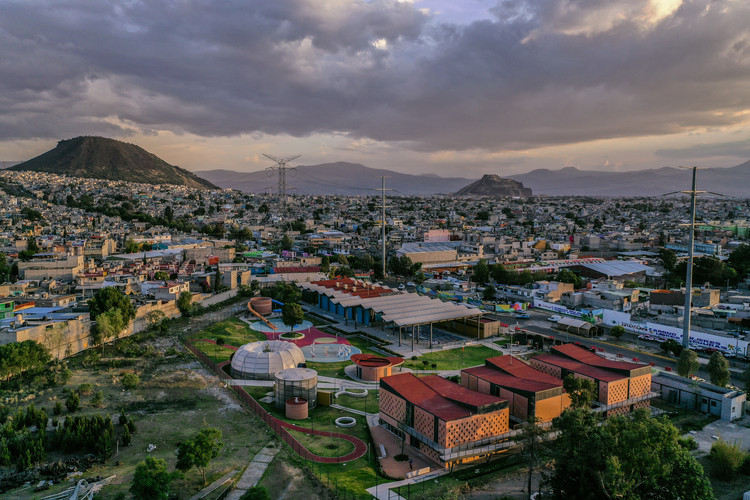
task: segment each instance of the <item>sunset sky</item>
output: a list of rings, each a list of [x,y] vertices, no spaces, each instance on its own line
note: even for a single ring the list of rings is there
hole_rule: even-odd
[[[195,171],[219,168],[253,172],[272,165],[262,154],[302,156],[294,165],[346,161],[404,172],[473,177],[486,173],[506,175],[542,168],[558,169],[568,166],[594,170],[628,170],[676,165],[733,166],[750,159],[750,0],[415,0],[411,1],[305,0],[124,0],[0,0],[0,160],[26,160],[52,148],[58,140],[83,135],[101,135],[137,144],[173,164]]]

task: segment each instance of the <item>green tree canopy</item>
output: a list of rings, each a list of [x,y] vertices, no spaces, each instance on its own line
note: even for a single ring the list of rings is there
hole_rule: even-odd
[[[623,336],[625,332],[625,328],[624,327],[620,325],[615,325],[617,326],[612,327],[610,331],[610,335],[611,335],[617,339],[619,339]]]
[[[135,308],[129,298],[122,291],[115,287],[107,287],[98,290],[88,302],[91,320],[96,321],[98,316],[103,313],[110,310],[119,310],[125,325],[135,318]]]
[[[676,370],[679,375],[684,377],[688,377],[697,371],[700,365],[699,363],[697,354],[693,351],[689,349],[683,349],[680,353],[676,366]]]
[[[582,285],[582,279],[577,275],[570,270],[564,268],[559,271],[556,277],[556,280],[565,283],[569,283],[574,284],[575,289],[579,289]]]
[[[182,475],[178,473],[167,473],[167,465],[164,460],[151,457],[147,457],[145,461],[139,462],[136,467],[133,479],[130,488],[130,492],[136,500],[166,500],[170,494],[170,484],[172,480]]]
[[[282,320],[285,325],[292,329],[297,325],[301,324],[304,319],[304,312],[302,308],[299,304],[295,303],[285,303],[282,309]]]
[[[178,309],[183,316],[189,316],[192,311],[193,307],[192,300],[192,293],[188,291],[181,292],[176,301],[176,305]]]
[[[205,427],[199,431],[195,437],[181,443],[178,449],[176,468],[184,472],[190,470],[193,466],[197,468],[201,471],[204,484],[206,483],[206,469],[211,461],[216,457],[223,446],[221,440],[222,436],[222,432],[215,428]]]
[[[709,372],[711,383],[725,388],[729,383],[730,379],[729,363],[719,351],[712,353],[707,367]]]
[[[574,408],[582,408],[580,407],[590,408],[593,401],[597,398],[598,392],[596,383],[589,379],[576,377],[572,374],[568,374],[563,381],[563,385],[571,400],[571,406]]]
[[[667,418],[651,418],[648,410],[638,409],[630,416],[614,416],[599,424],[599,416],[584,409],[568,409],[554,423],[560,434],[553,449],[554,469],[544,482],[552,491],[554,498],[573,498],[583,500],[597,500],[605,498],[626,500],[653,499],[712,500],[714,496],[711,486],[701,466],[679,442],[680,433]]]
[[[480,259],[478,263],[474,267],[472,271],[473,276],[472,277],[475,282],[482,284],[489,282],[490,270],[485,259]]]

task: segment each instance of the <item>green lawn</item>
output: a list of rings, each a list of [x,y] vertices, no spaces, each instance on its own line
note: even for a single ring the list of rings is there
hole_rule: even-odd
[[[336,404],[346,407],[370,413],[374,413],[378,411],[379,399],[379,390],[368,390],[368,394],[365,398],[360,397],[356,397],[345,394],[340,395],[336,400]]]
[[[410,359],[404,362],[404,367],[416,370],[432,370],[431,364],[435,362],[437,370],[458,370],[462,368],[470,367],[484,364],[486,358],[502,355],[502,352],[483,346],[468,346],[464,348],[459,348],[428,353],[418,357],[416,361]],[[423,360],[428,361],[430,366],[424,367]]]
[[[234,317],[214,324],[200,331],[190,335],[189,339],[210,339],[214,340],[220,337],[224,338],[225,343],[237,347],[239,347],[250,342],[266,340],[265,334],[250,329],[247,325],[239,319]]]
[[[290,434],[306,448],[313,453],[319,456],[328,457],[340,457],[346,455],[354,450],[354,444],[346,440],[340,438],[307,434],[297,431],[289,431]]]
[[[299,460],[300,464],[306,465],[309,469],[322,483],[327,485],[342,498],[369,499],[373,498],[364,490],[375,485],[375,473],[376,459],[374,453],[369,453],[363,457],[353,461],[339,464],[321,464]],[[309,412],[314,422],[310,420],[303,422],[286,419],[283,413],[275,408],[274,404],[260,403],[264,408],[277,418],[299,425],[325,431],[344,433],[355,436],[368,443],[370,442],[369,431],[363,417],[355,416],[357,420],[357,426],[350,428],[337,428],[333,421],[340,416],[353,416],[352,414],[334,408],[319,406]],[[268,392],[268,388],[247,387],[243,388],[257,400]],[[265,476],[260,484],[272,483],[273,479]],[[385,479],[378,479],[382,484]]]
[[[349,360],[345,361],[332,363],[326,363],[306,362],[307,366],[317,371],[320,376],[336,377],[341,378],[346,378],[344,368],[353,363]],[[381,356],[383,355],[368,348],[373,345],[369,340],[357,337],[351,337],[347,339],[352,345],[361,349],[363,353]]]
[[[195,341],[192,345],[208,356],[213,360],[218,363],[229,360],[232,354],[236,351],[227,347],[218,346],[212,343],[200,341]]]

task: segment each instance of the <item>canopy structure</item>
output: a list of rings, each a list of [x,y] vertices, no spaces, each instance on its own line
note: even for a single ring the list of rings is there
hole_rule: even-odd
[[[556,323],[556,327],[572,333],[583,334],[589,336],[596,332],[597,327],[589,322],[569,317],[563,317]]]
[[[384,324],[389,324],[396,328],[415,327],[448,321],[479,317],[484,314],[481,310],[450,302],[446,302],[413,293],[398,292],[388,288],[380,287],[376,289],[368,288],[366,283],[355,280],[337,280],[335,287],[330,282],[299,283],[298,287],[327,296],[331,303],[341,307],[345,312],[350,309],[357,308],[380,315]]]

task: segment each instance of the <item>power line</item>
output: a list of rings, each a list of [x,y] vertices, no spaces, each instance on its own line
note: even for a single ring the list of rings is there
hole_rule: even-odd
[[[262,155],[277,163],[275,165],[266,169],[268,171],[278,170],[278,186],[277,188],[279,200],[279,210],[282,215],[286,214],[287,208],[287,189],[292,188],[286,184],[286,177],[287,171],[296,171],[296,169],[287,167],[288,163],[300,157],[302,155],[298,155],[285,158],[280,158],[266,154]]]

